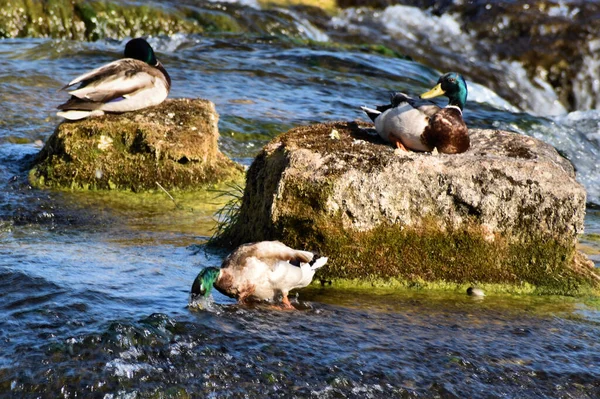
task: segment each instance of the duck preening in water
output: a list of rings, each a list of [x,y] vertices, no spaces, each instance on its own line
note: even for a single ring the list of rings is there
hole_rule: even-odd
[[[56,114],[70,120],[77,120],[92,116],[98,116],[108,112],[124,112],[137,110],[160,104],[165,100],[170,90],[171,82],[169,75],[161,63],[157,59],[151,46],[142,38],[136,38],[129,41],[126,45],[123,58],[97,68],[74,79],[60,90],[64,90],[79,83],[76,89],[69,91],[71,98],[66,102],[57,107],[61,111]]]
[[[467,99],[467,86],[463,77],[455,72],[449,72],[440,77],[436,86],[429,91],[421,95],[419,99],[414,99],[403,93],[393,93],[390,104],[379,106],[374,109],[361,107],[375,124],[378,134],[386,141],[403,150],[426,151],[432,151],[436,148],[441,153],[453,154],[467,151],[470,145],[467,127],[462,117],[462,113]],[[449,101],[447,107],[441,108],[429,101],[420,100],[433,98],[441,95],[448,97]]]
[[[213,286],[224,295],[235,298],[241,303],[254,300],[263,301],[272,301],[280,296],[284,307],[288,309],[294,309],[288,298],[289,291],[308,286],[311,282],[316,270],[327,263],[327,257],[319,257],[311,252],[293,249],[278,241],[265,241],[256,243],[246,244],[239,247],[224,260],[220,268],[211,267],[205,268],[198,274],[193,283],[191,291],[191,302],[210,295]]]

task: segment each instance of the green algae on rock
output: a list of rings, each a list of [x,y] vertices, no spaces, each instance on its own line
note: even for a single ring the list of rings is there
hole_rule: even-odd
[[[243,175],[243,168],[223,155],[217,147],[218,131],[218,115],[212,102],[199,99],[168,99],[158,106],[138,111],[120,114],[111,114],[76,122],[62,122],[37,156],[30,174],[30,180],[35,186],[74,189],[114,189],[136,191],[156,190],[160,187],[167,189],[195,189],[206,185],[239,178]]]
[[[119,38],[146,35],[165,35],[180,32],[195,33],[203,31],[202,27],[193,19],[189,19],[181,12],[169,11],[153,6],[128,5],[99,1],[48,0],[44,1],[12,0],[0,1],[2,8],[0,15],[0,37],[45,37],[64,38],[78,40],[95,40],[106,37]]]
[[[399,152],[368,134],[366,128],[372,126],[341,122],[295,128],[272,140],[256,158],[249,170],[241,206],[232,224],[213,242],[231,247],[249,241],[279,239],[289,245],[317,251],[330,258],[328,265],[317,276],[342,286],[380,285],[387,280],[397,286],[456,285],[470,283],[512,286],[514,292],[573,294],[587,292],[597,286],[599,278],[588,259],[575,248],[578,235],[582,233],[586,197],[584,188],[577,182],[571,164],[559,155],[553,147],[533,138],[503,131],[471,129],[472,148],[465,153],[456,155]]]
[[[120,39],[128,37],[172,35],[176,33],[184,33],[188,34],[214,32],[243,33],[252,33],[290,37],[299,39],[305,37],[303,30],[287,12],[277,10],[261,11],[240,5],[232,4],[223,5],[216,3],[166,5],[150,4],[146,5],[139,2],[124,3],[119,1],[49,0],[43,1],[16,0],[0,0],[0,38],[33,37],[45,37],[93,41],[105,38]]]

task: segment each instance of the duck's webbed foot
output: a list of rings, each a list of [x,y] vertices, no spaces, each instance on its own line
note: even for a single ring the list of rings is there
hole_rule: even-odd
[[[283,295],[282,300],[283,308],[287,310],[293,310],[295,309],[291,303],[290,302],[287,295]]]
[[[390,141],[397,149],[408,152],[409,151],[398,138],[390,137]]]

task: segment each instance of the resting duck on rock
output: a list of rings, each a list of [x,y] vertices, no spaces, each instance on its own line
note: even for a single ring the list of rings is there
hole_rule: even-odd
[[[60,90],[64,90],[79,83],[79,87],[69,92],[72,96],[68,101],[57,107],[61,111],[56,114],[70,120],[77,120],[92,116],[99,116],[107,112],[124,112],[137,110],[160,104],[166,99],[171,87],[171,79],[164,67],[156,58],[152,47],[142,38],[134,38],[125,45],[124,58],[102,66],[76,78]]]
[[[311,282],[316,270],[327,263],[327,257],[318,257],[311,252],[292,249],[278,241],[264,241],[256,243],[246,244],[239,247],[224,260],[220,269],[213,267],[204,268],[194,280],[191,291],[191,297],[192,303],[198,299],[210,295],[213,286],[224,295],[235,298],[241,303],[249,301],[272,301],[281,295],[283,306],[288,309],[294,309],[288,298],[289,291],[308,286]]]
[[[381,137],[388,142],[403,150],[425,151],[429,152],[435,149],[442,153],[452,154],[466,152],[470,145],[467,127],[462,117],[462,111],[465,105],[467,97],[467,86],[463,77],[455,72],[449,72],[440,77],[436,86],[429,91],[421,95],[419,99],[428,99],[443,95],[449,98],[447,107],[441,108],[431,102],[412,98],[402,93],[394,93],[391,98],[391,103],[371,109],[366,107],[361,107],[375,124],[376,130]]]

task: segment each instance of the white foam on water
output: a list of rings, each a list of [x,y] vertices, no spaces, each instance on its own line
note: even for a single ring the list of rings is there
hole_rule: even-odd
[[[600,58],[599,54],[600,46],[600,39],[595,39],[588,42],[588,47],[589,53],[583,57],[581,68],[578,72],[573,81],[573,92],[575,99],[575,105],[576,109],[581,110],[596,108],[600,108]]]
[[[600,110],[590,110],[588,111],[577,111],[561,116],[554,118],[564,142],[571,144],[565,151],[566,151],[577,170],[577,178],[586,188],[588,197],[587,201],[600,205]]]
[[[469,35],[463,32],[457,18],[452,14],[444,14],[440,16],[433,15],[425,10],[409,6],[395,5],[386,8],[381,14],[380,21],[392,35],[398,35],[419,43],[420,47],[424,47],[422,41],[424,39],[439,46],[443,46],[460,53],[470,53],[474,51],[473,45],[473,41]]]
[[[142,351],[140,351],[137,347],[133,346],[132,346],[125,351],[119,354],[122,359],[129,360],[134,360],[138,358],[142,355]]]
[[[189,34],[180,33],[176,33],[170,36],[150,37],[147,40],[148,42],[156,52],[171,53],[177,50],[182,44],[194,41]],[[160,61],[160,57],[158,54],[157,56]]]
[[[249,7],[256,9],[261,9],[261,7],[258,2],[257,0],[209,0],[210,2],[217,3],[224,3],[237,4]]]
[[[527,72],[521,63],[516,61],[505,61],[495,60],[494,64],[498,66],[502,71],[507,85],[512,89],[519,92],[525,98],[529,98],[530,112],[539,116],[553,116],[565,114],[567,112],[564,106],[560,102],[556,93],[551,85],[541,77],[534,77],[533,82],[529,77]]]
[[[120,377],[124,377],[130,379],[134,378],[136,373],[142,370],[149,372],[160,372],[161,370],[146,363],[130,363],[123,359],[116,359],[109,362],[105,366],[107,370],[112,371],[115,376]]]
[[[300,33],[307,39],[319,42],[327,42],[330,40],[328,35],[313,25],[310,21],[303,17],[298,13],[293,10],[289,9],[280,8],[278,11],[289,15],[293,17],[294,21],[299,33]]]
[[[106,394],[103,399],[135,399],[139,397],[138,393],[136,391],[130,392],[123,391],[119,391],[115,394]]]
[[[566,3],[567,2],[560,1],[556,4],[548,7],[547,14],[552,17],[562,17],[571,19],[578,15],[581,10],[577,7],[570,8]]]
[[[378,11],[372,11],[366,13],[366,9],[358,8],[349,8],[341,11],[329,21],[328,26],[335,30],[340,29],[348,30],[350,32],[356,32],[369,37],[373,33],[363,22],[365,18],[365,13],[368,18],[377,17],[382,13]],[[377,41],[375,37],[373,41]]]
[[[507,101],[492,90],[486,87],[481,85],[474,82],[467,82],[468,92],[468,100],[473,101],[479,103],[485,103],[493,106],[493,107],[511,112],[520,112],[521,110]]]

